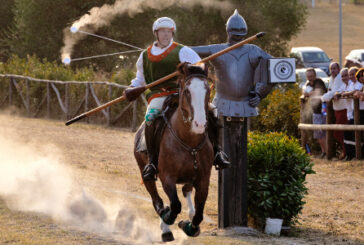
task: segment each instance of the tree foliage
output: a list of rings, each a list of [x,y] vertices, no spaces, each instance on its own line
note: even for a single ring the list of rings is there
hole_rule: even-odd
[[[9,53],[16,54],[21,57],[34,54],[41,58],[46,58],[51,61],[60,60],[60,50],[63,45],[63,29],[70,26],[72,22],[78,19],[94,6],[101,6],[105,4],[112,4],[116,0],[51,0],[14,0],[13,15],[13,27],[6,37],[0,37],[0,42],[7,45]],[[96,34],[105,36],[144,48],[152,42],[154,38],[151,28],[153,21],[157,18],[163,16],[169,16],[176,20],[178,32],[175,38],[178,42],[188,45],[201,45],[214,43],[225,42],[226,38],[225,24],[228,17],[232,14],[233,10],[228,12],[218,9],[208,9],[197,6],[189,9],[173,7],[162,10],[144,9],[142,13],[137,14],[131,17],[127,14],[119,16],[112,21],[109,26],[99,29]],[[299,32],[306,19],[306,7],[297,0],[263,0],[259,1],[249,0],[228,0],[233,3],[247,22],[250,36],[262,30],[267,32],[267,36],[256,44],[276,56],[286,55],[288,41]],[[76,45],[72,57],[82,57],[128,50],[129,48],[92,37],[87,37]],[[116,64],[132,66],[139,55],[135,55],[129,55],[122,61],[116,57],[103,58],[74,63],[75,67],[94,65],[94,67],[109,71],[113,70]]]

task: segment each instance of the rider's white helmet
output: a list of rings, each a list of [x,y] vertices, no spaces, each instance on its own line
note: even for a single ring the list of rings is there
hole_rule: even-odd
[[[160,17],[162,18],[158,18],[153,24],[153,33],[158,30],[162,28],[165,28],[172,29],[173,32],[176,32],[176,25],[173,19],[172,19],[168,17]]]

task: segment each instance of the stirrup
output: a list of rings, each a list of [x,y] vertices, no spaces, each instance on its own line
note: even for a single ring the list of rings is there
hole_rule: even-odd
[[[228,157],[225,152],[221,151],[219,151],[215,154],[214,165],[216,170],[221,170],[226,168],[230,168],[231,167],[231,163],[229,162]]]
[[[156,176],[157,170],[154,164],[150,163],[145,166],[142,172],[142,177],[143,181],[156,181],[157,179],[157,174]]]

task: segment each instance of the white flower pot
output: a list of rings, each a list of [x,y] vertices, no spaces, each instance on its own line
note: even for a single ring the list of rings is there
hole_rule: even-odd
[[[280,234],[283,221],[283,219],[278,219],[266,218],[265,233],[268,234],[273,235],[277,235],[279,236]]]

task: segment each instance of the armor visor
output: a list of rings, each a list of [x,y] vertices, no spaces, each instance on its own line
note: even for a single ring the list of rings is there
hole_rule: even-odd
[[[230,16],[226,24],[226,31],[231,35],[244,36],[246,35],[248,30],[247,25],[243,17],[238,13],[237,9],[236,8],[232,16]]]

